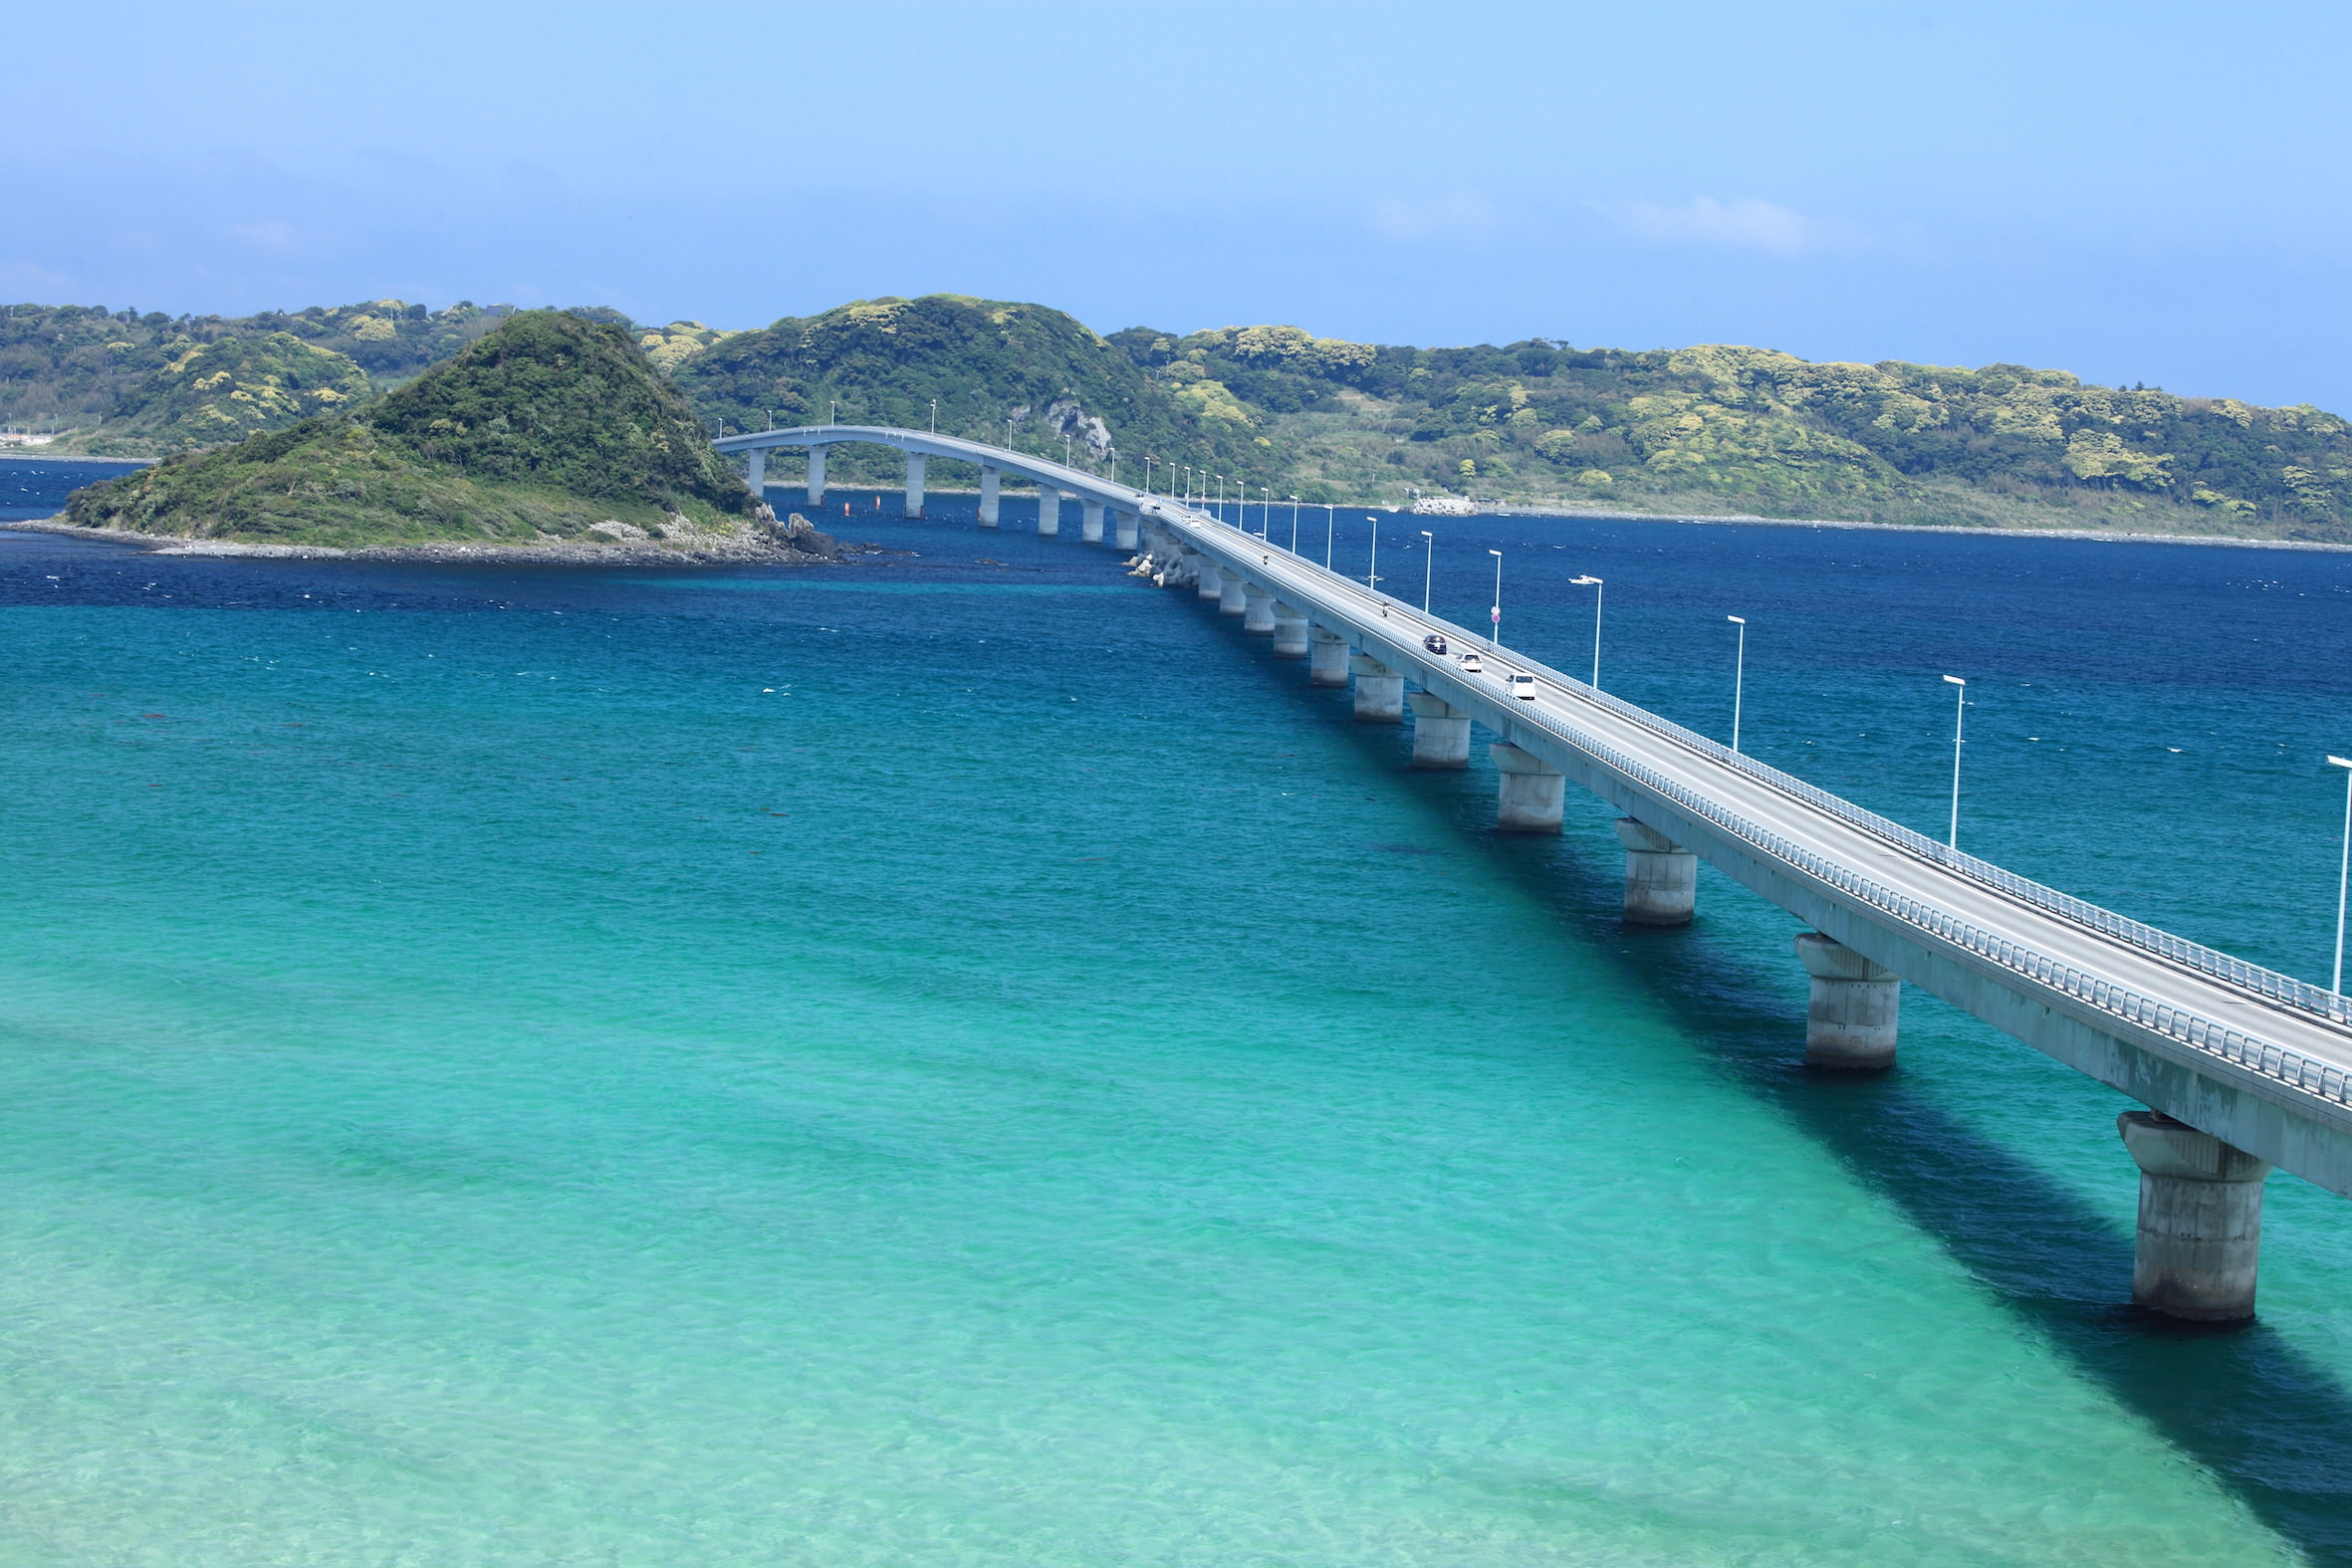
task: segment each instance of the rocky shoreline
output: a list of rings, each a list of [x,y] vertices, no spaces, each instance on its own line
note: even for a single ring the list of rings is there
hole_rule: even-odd
[[[257,544],[75,526],[50,519],[0,523],[0,529],[48,533],[125,545],[156,555],[184,557],[585,565],[685,566],[716,564],[818,565],[842,563],[841,550],[831,539],[795,516],[795,526],[776,536],[735,540],[703,533],[676,544],[618,538],[607,544],[557,542],[513,546],[442,541],[414,545],[350,548]]]

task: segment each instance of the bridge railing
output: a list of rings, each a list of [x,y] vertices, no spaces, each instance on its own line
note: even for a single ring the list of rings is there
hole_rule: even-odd
[[[1524,717],[1567,744],[1788,865],[1912,927],[1970,951],[2007,971],[2074,998],[2105,1013],[2129,1020],[2188,1047],[2341,1105],[2352,1105],[2352,1074],[2341,1068],[2097,977],[2042,952],[1988,931],[1946,911],[1899,892],[1753,821],[1608,745],[1537,709]]]
[[[1914,854],[2017,900],[2200,973],[2228,982],[2272,1001],[2339,1022],[2352,1021],[2352,1002],[2340,994],[2195,942],[2037,882],[1942,842],[1580,680],[1514,652],[1511,656],[1611,713]],[[1416,616],[1423,612],[1375,589],[1363,590]],[[1277,544],[1285,555],[1317,571],[1329,570]],[[1481,634],[1440,621],[1440,625],[1478,641]]]

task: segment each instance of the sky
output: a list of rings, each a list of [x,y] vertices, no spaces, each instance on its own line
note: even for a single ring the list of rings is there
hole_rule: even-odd
[[[2062,366],[2095,381],[2352,412],[2352,188],[2345,179],[2352,6],[2306,4],[1520,3],[1028,3],[387,0],[371,5],[89,1],[13,14],[0,67],[10,111],[0,171],[0,300],[230,314],[366,300],[612,306],[639,320],[748,328],[860,298],[950,292],[1055,305],[1101,332],[1281,322],[1355,340],[1441,344],[1546,337],[1582,345],[1765,344],[1810,358]]]

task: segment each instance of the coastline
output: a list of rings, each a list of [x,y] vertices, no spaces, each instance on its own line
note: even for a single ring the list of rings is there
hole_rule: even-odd
[[[2008,539],[2054,539],[2109,543],[2148,543],[2352,553],[2352,543],[2285,540],[2238,536],[2128,532],[2075,529],[1998,528],[1955,525],[1881,523],[1856,520],[1819,520],[1772,518],[1755,515],[1696,515],[1502,504],[1481,515],[1517,517],[1595,518],[1617,521],[1647,521],[1710,525],[1748,525],[1783,528],[1834,529],[1954,535]],[[1400,515],[1407,515],[1410,509],[1398,509]]]
[[[501,546],[449,542],[354,548],[251,544],[80,527],[45,519],[0,522],[0,530],[41,533],[119,544],[160,556],[291,560],[417,560],[480,563],[674,565],[743,564],[841,565],[840,559],[767,544],[733,543],[678,549],[648,543],[616,542],[610,545],[562,544]]]

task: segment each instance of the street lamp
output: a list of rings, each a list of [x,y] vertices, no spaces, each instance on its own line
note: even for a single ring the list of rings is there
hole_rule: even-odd
[[[837,424],[837,400],[828,400],[828,425]]]
[[[1746,622],[1744,617],[1729,615],[1726,620],[1739,625],[1735,689],[1735,706],[1731,748],[1736,753],[1740,751],[1742,704],[1744,684],[1744,665]]]
[[[1367,574],[1367,587],[1376,591],[1377,516],[1367,514],[1367,520],[1372,526],[1370,533],[1370,550]]]
[[[1333,553],[1333,541],[1335,534],[1335,504],[1326,504],[1326,551],[1325,565],[1327,570],[1332,568]]]
[[[936,434],[936,427],[937,399],[933,397],[930,401],[930,433]]]
[[[1419,531],[1421,536],[1425,541],[1425,567],[1424,612],[1425,616],[1429,613],[1431,596],[1431,576],[1433,569],[1434,548],[1434,535],[1429,531]]]
[[[1596,691],[1600,688],[1598,678],[1599,673],[1602,623],[1602,606],[1605,590],[1604,579],[1594,575],[1584,574],[1570,579],[1570,585],[1592,585],[1596,588],[1593,651],[1590,684]]]
[[[2331,765],[2348,770],[2345,820],[2339,871],[2339,903],[2333,973],[2330,989],[2339,996],[2339,1011],[2343,981],[2343,965],[2345,941],[2347,887],[2352,885],[2352,760],[2330,755],[2326,761]]]
[[[1491,648],[1500,648],[1499,636],[1501,609],[1500,604],[1502,583],[1503,552],[1491,549],[1487,552],[1496,560],[1494,596],[1490,614],[1491,622]]]
[[[1292,554],[1295,557],[1296,553],[1299,507],[1299,498],[1294,495],[1291,499],[1293,506],[1292,533],[1290,549]]]
[[[1147,494],[1151,494],[1152,470],[1155,460],[1151,455],[1147,453],[1146,460],[1146,484],[1143,491]]]
[[[1964,727],[1967,683],[1964,679],[1947,675],[1941,678],[1956,687],[1956,711],[1953,778],[1948,847],[1957,849],[1957,826],[1960,798],[1962,750],[1964,743]]]

